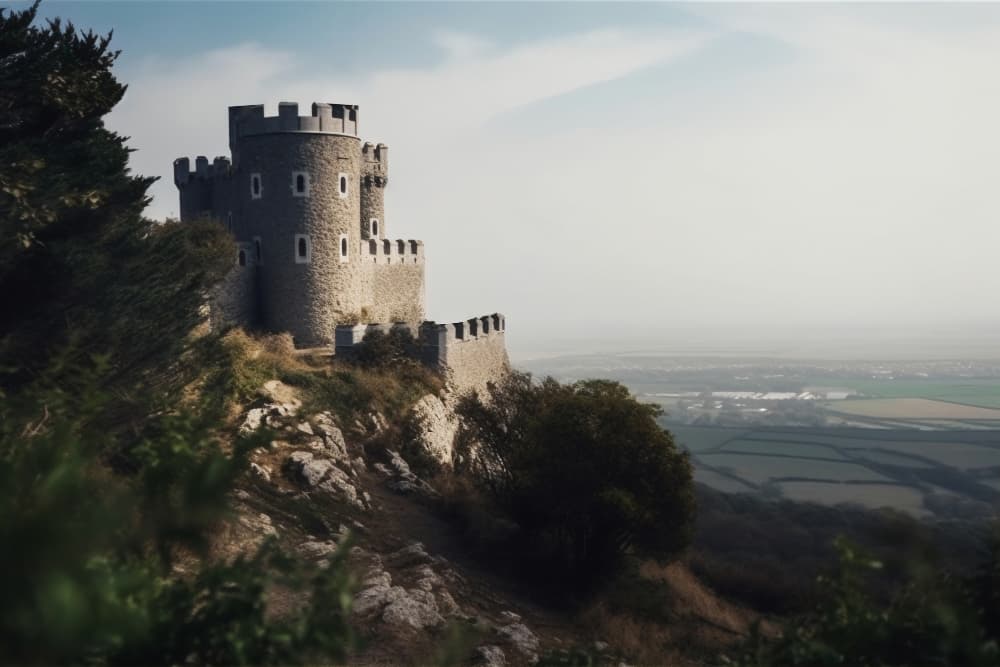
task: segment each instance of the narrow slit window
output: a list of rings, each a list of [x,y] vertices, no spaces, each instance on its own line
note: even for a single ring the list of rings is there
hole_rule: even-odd
[[[239,266],[246,266],[246,254],[244,250],[240,250],[238,254],[238,262]]]
[[[340,173],[338,176],[338,189],[340,198],[346,198],[348,195],[348,191],[349,181],[348,174],[344,173]]]
[[[262,188],[261,175],[258,173],[253,173],[251,176],[251,195],[252,199],[260,199],[262,195]]]
[[[348,253],[348,239],[347,235],[341,235],[339,241],[339,246],[340,262],[342,263],[347,262],[349,258]]]
[[[308,235],[298,234],[300,235],[295,235],[295,263],[300,264],[306,264],[311,262],[311,242]]]
[[[293,196],[298,197],[310,197],[310,178],[308,173],[304,171],[297,171],[292,173],[292,183],[291,187]]]
[[[258,237],[254,239],[255,249],[255,258],[258,263],[260,263],[262,259],[261,245],[261,241]]]
[[[373,218],[370,223],[370,231],[372,236],[377,238],[379,234],[379,223],[378,219]]]

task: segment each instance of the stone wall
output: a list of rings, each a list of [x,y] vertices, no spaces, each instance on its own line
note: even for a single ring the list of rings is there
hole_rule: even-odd
[[[371,320],[375,322],[421,322],[425,316],[425,267],[422,242],[413,240],[379,241],[367,241],[372,274],[368,310]],[[373,245],[376,252],[372,254]]]
[[[209,322],[212,330],[216,331],[238,325],[242,326],[254,324],[258,319],[257,296],[257,267],[248,244],[237,244],[237,257],[233,267],[225,277],[210,293],[208,302],[209,310]],[[245,265],[239,265],[239,252],[244,254]]]
[[[505,344],[505,317],[498,312],[490,315],[450,324],[427,322],[420,324],[367,324],[338,326],[336,330],[335,356],[350,358],[356,345],[362,341],[367,332],[377,329],[387,332],[395,327],[407,328],[419,343],[413,353],[425,363],[445,375],[457,396],[473,390],[483,390],[489,382],[496,381],[510,372],[510,366]]]
[[[499,313],[458,323],[437,326],[437,365],[445,374],[458,395],[475,390],[483,391],[489,382],[498,380],[510,372],[510,366],[505,344],[505,318]]]

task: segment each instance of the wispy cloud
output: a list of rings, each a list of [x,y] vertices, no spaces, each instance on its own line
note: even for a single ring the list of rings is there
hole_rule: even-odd
[[[599,328],[626,321],[638,329],[683,327],[738,328],[857,323],[919,323],[928,319],[966,321],[984,316],[1000,288],[1000,272],[991,270],[1000,241],[1000,200],[995,196],[1000,138],[994,127],[1000,112],[1000,22],[937,27],[933,22],[906,24],[847,7],[812,6],[756,8],[697,6],[716,29],[698,34],[608,29],[510,46],[465,33],[429,35],[446,56],[434,66],[385,68],[354,78],[324,73],[292,54],[250,44],[143,66],[111,124],[133,138],[138,172],[165,174],[152,213],[162,215],[177,207],[168,167],[176,155],[226,153],[226,105],[283,100],[360,102],[363,135],[387,141],[393,150],[393,180],[387,196],[389,233],[426,239],[428,256],[428,305],[438,319],[465,317],[481,308],[506,310],[512,323],[511,338],[569,326]],[[669,120],[633,126],[626,110],[664,102],[656,90],[623,87],[621,123],[597,130],[575,126],[571,111],[558,132],[495,133],[490,124],[506,114],[675,61],[680,67],[728,40],[746,34],[791,47],[792,57],[777,64],[739,69],[740,77],[706,79],[671,96]]]

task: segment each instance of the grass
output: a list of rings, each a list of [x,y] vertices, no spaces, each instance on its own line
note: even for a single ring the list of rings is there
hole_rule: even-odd
[[[324,356],[308,356],[296,352],[288,334],[254,336],[236,328],[220,337],[206,337],[196,351],[204,371],[189,393],[201,401],[215,406],[232,418],[233,406],[246,406],[259,398],[259,391],[265,382],[276,379],[297,389],[303,400],[303,413],[333,411],[342,426],[347,427],[357,420],[366,420],[374,413],[380,413],[391,421],[401,418],[423,395],[441,393],[444,380],[436,373],[415,361],[405,359],[388,369],[365,368]]]

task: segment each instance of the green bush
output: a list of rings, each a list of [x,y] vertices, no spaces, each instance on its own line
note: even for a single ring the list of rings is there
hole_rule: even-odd
[[[363,339],[355,348],[356,361],[363,366],[371,368],[385,368],[410,363],[414,363],[413,354],[417,347],[417,343],[409,330],[403,327],[393,327],[387,334],[379,329],[374,329],[366,333]]]
[[[482,396],[467,397],[457,407],[463,423],[459,439],[460,470],[467,470],[500,511],[520,526],[521,552],[549,582],[577,585],[595,581],[617,568],[626,553],[665,561],[679,553],[690,543],[695,512],[691,466],[687,454],[676,447],[670,435],[656,424],[659,408],[636,401],[620,383],[596,379],[563,386],[550,378],[536,385],[528,374],[512,373]]]
[[[791,620],[782,638],[772,643],[754,635],[739,664],[761,667],[844,665],[870,666],[943,665],[995,665],[1000,663],[997,628],[989,623],[997,608],[982,604],[984,588],[992,592],[986,597],[995,603],[995,589],[986,582],[996,570],[995,554],[979,577],[965,581],[931,567],[920,559],[911,560],[905,582],[894,589],[888,600],[882,601],[872,594],[872,584],[884,577],[884,563],[841,538],[836,545],[839,556],[839,567],[834,575],[819,578],[820,598],[815,611]]]

